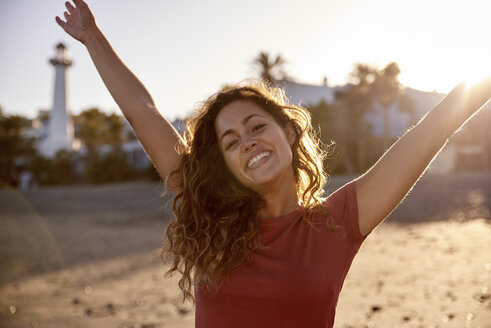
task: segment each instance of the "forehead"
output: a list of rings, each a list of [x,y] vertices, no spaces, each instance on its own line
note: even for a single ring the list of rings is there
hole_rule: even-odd
[[[243,100],[237,100],[223,107],[217,116],[215,122],[215,128],[217,135],[221,135],[225,131],[229,129],[235,129],[242,126],[243,120],[248,117],[252,115],[258,115],[265,118],[270,119],[274,118],[257,104],[251,101]]]

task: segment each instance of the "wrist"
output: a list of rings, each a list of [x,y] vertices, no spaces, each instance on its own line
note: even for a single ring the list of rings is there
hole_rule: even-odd
[[[102,33],[97,26],[95,24],[91,27],[86,29],[84,35],[83,39],[80,41],[88,48],[90,48],[98,44],[103,37]]]

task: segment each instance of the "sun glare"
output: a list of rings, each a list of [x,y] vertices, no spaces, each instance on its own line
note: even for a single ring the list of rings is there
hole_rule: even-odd
[[[463,76],[462,81],[468,86],[472,86],[485,79],[486,78],[491,76],[491,70],[485,70],[478,72],[474,71],[470,72]]]

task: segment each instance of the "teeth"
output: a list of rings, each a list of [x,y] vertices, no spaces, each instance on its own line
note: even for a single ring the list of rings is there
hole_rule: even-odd
[[[257,155],[250,160],[247,166],[250,168],[257,162],[261,159],[269,155],[270,155],[271,152],[267,151],[265,152],[263,152]]]

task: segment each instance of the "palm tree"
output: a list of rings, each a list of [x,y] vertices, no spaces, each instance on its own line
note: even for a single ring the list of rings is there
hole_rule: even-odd
[[[398,103],[399,110],[410,112],[412,111],[412,105],[408,98],[403,95],[400,83],[398,79],[400,72],[399,66],[394,61],[381,70],[366,64],[355,64],[353,70],[350,74],[353,84],[348,90],[338,93],[337,97],[345,107],[346,121],[351,130],[347,137],[351,141],[349,143],[351,150],[352,163],[355,171],[363,171],[367,169],[368,162],[367,151],[370,138],[370,129],[365,119],[365,115],[374,109],[375,104],[379,105],[383,111],[383,127],[384,131],[382,144],[379,151],[387,149],[393,141],[390,135],[390,107],[396,100]]]
[[[390,106],[395,102],[399,102],[399,110],[410,112],[412,111],[412,106],[408,98],[403,96],[401,85],[398,78],[400,73],[400,69],[397,63],[391,62],[384,68],[380,72],[373,82],[371,87],[374,100],[383,108],[383,125],[384,129],[383,144],[384,149],[388,148],[392,142],[390,132]]]
[[[379,76],[379,72],[377,68],[363,63],[356,63],[353,68],[349,75],[351,79],[354,86],[359,89],[361,88],[365,88],[369,87],[372,82]]]
[[[342,136],[340,140],[344,140],[347,155],[344,165],[346,169],[349,173],[362,172],[366,170],[367,166],[367,151],[370,134],[370,127],[365,119],[365,115],[373,109],[373,96],[371,86],[373,82],[379,74],[376,68],[366,64],[356,63],[350,75],[351,81],[351,85],[347,90],[336,92],[336,99],[340,102],[344,116],[344,124]]]
[[[262,79],[271,83],[273,83],[284,80],[291,79],[287,74],[284,68],[286,61],[281,55],[278,55],[273,59],[268,52],[261,51],[255,59],[254,57],[253,64]]]

